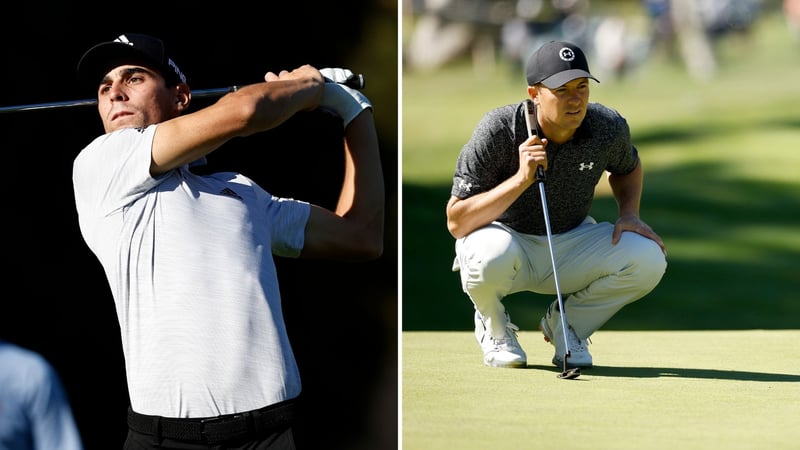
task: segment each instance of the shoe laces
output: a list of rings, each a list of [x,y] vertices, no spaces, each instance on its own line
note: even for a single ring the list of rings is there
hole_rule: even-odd
[[[496,346],[502,346],[506,345],[517,346],[517,337],[516,332],[519,331],[519,327],[507,320],[506,327],[506,332],[504,337],[497,339],[492,338]]]
[[[506,328],[511,330],[511,334],[512,333],[516,334],[517,331],[519,331],[519,327],[509,321],[507,321],[506,326]]]

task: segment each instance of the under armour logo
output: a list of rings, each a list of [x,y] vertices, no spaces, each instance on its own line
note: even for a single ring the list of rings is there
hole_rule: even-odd
[[[462,178],[462,180],[459,180],[458,187],[468,192],[472,191],[471,190],[472,185],[473,184],[465,182]]]
[[[569,62],[574,60],[575,58],[575,54],[571,48],[567,47],[563,47],[559,52],[559,57],[563,60]]]
[[[592,170],[593,168],[594,162],[585,163],[581,162],[579,166],[579,170],[582,171],[585,169],[588,170]]]

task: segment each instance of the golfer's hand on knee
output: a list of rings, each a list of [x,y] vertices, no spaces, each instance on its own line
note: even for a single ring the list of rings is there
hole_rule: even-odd
[[[635,232],[656,242],[659,246],[664,254],[665,256],[667,254],[664,242],[657,233],[654,232],[650,226],[643,221],[638,216],[630,215],[625,215],[618,218],[614,226],[612,237],[612,242],[615,246],[619,241],[623,231],[629,231]]]

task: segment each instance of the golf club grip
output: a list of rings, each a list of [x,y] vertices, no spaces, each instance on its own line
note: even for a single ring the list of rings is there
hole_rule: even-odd
[[[541,140],[541,135],[538,129],[538,122],[537,122],[535,106],[531,99],[526,99],[526,125],[528,129],[528,136],[531,137],[538,134]],[[544,162],[539,162],[537,166],[537,175],[541,167],[541,175],[547,168],[547,159],[545,158]]]
[[[365,88],[365,80],[363,74],[353,74],[341,84],[354,89],[361,90]]]
[[[526,103],[526,123],[528,131],[528,136],[531,137],[537,133],[537,131],[534,127],[535,115],[535,111],[534,106],[531,100],[527,98]]]

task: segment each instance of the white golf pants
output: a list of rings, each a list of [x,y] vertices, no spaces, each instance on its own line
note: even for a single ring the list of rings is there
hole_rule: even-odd
[[[569,231],[552,236],[559,286],[565,305],[566,319],[581,339],[588,338],[624,306],[645,296],[659,283],[666,269],[666,258],[659,246],[653,241],[634,232],[624,232],[616,245],[612,244],[613,225],[607,222],[598,223],[591,217],[587,217],[581,225]],[[506,322],[502,300],[505,296],[522,291],[556,295],[551,259],[546,235],[533,235],[521,233],[495,221],[455,241],[456,256],[452,270],[460,272],[462,287],[484,319],[487,327],[496,338],[504,335]]]

